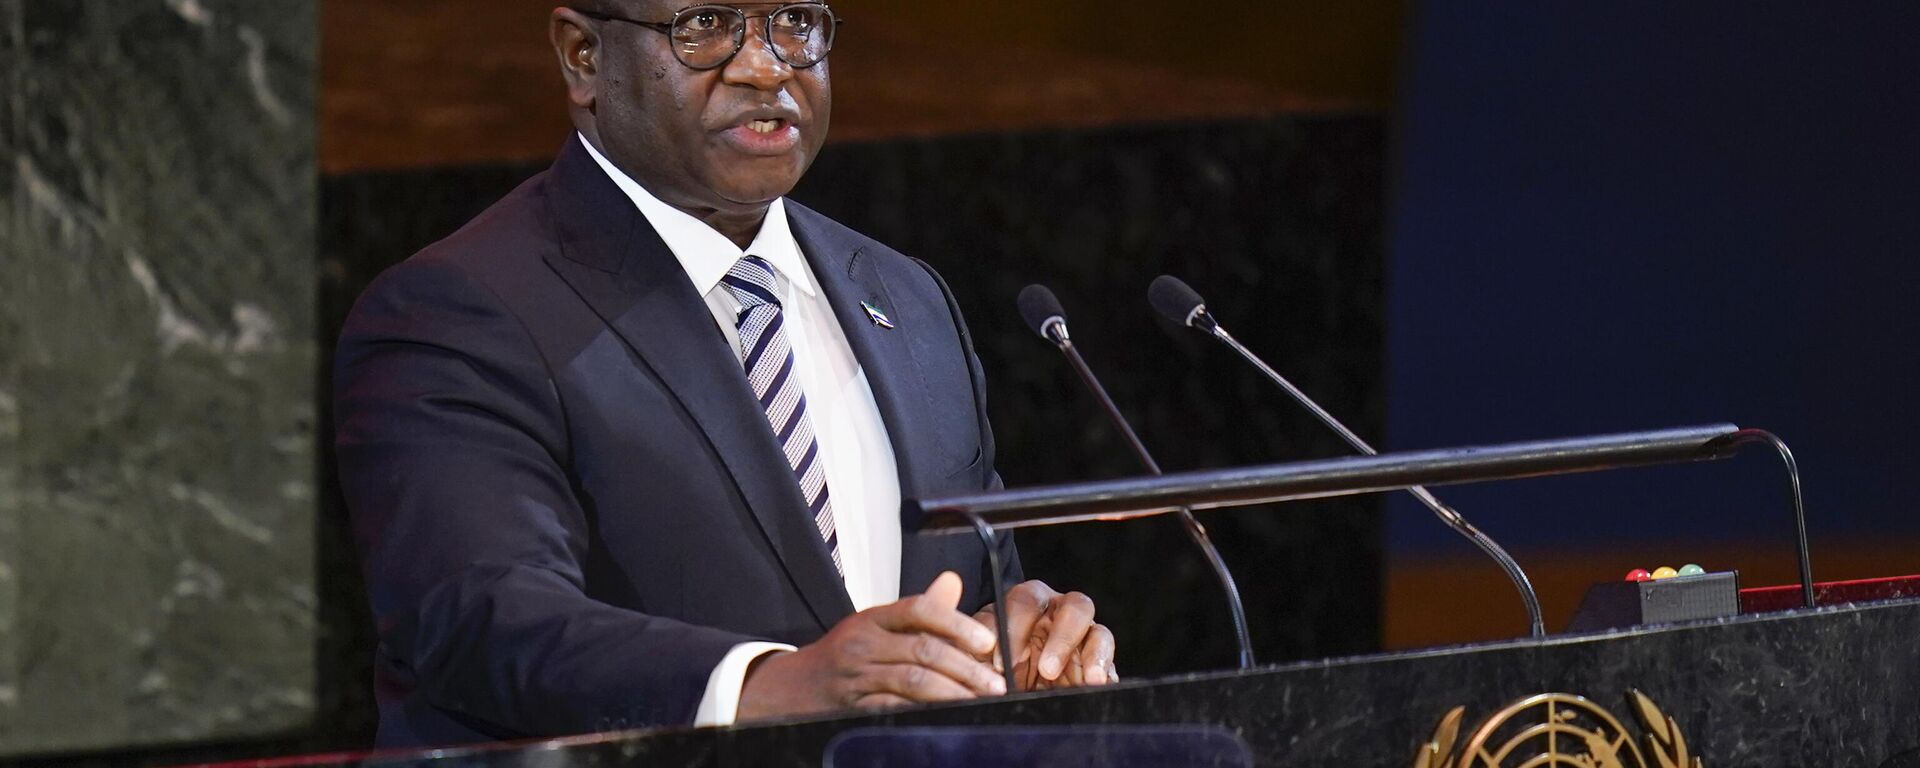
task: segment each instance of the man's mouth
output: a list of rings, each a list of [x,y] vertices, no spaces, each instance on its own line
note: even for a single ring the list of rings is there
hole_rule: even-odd
[[[738,123],[724,134],[735,149],[750,155],[765,156],[778,156],[788,154],[800,145],[802,132],[798,124],[785,118],[758,118]]]

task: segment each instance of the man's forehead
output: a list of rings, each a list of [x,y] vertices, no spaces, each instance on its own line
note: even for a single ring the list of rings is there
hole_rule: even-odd
[[[717,0],[583,0],[575,7],[583,7],[589,10],[608,11],[649,12],[669,15],[693,6],[702,5],[718,5],[745,8],[769,8],[799,2],[824,2],[824,0],[786,0],[760,1],[746,0],[735,2],[721,2]]]
[[[573,7],[601,12],[623,14],[673,12],[692,4],[699,4],[697,0],[620,0],[575,0]]]
[[[615,11],[638,14],[642,13],[654,16],[666,17],[686,8],[698,5],[725,5],[729,3],[704,0],[593,0]]]

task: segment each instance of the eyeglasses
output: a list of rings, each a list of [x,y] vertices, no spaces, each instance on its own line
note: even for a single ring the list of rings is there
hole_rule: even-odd
[[[838,25],[842,22],[827,5],[815,1],[778,5],[766,14],[749,16],[743,8],[726,5],[697,5],[680,10],[668,22],[654,22],[574,9],[582,15],[602,21],[621,21],[656,31],[669,36],[676,57],[683,65],[696,70],[709,70],[724,66],[743,48],[751,19],[766,19],[766,37],[775,56],[795,69],[805,69],[820,64],[830,52]],[[774,4],[762,3],[748,6],[762,7]]]

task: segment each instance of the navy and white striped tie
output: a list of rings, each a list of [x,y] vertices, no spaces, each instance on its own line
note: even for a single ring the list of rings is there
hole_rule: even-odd
[[[741,357],[747,379],[785,453],[790,468],[813,515],[819,533],[826,542],[837,571],[843,571],[832,504],[815,435],[807,411],[807,402],[795,369],[795,361],[784,327],[784,320],[772,266],[757,256],[743,256],[720,281],[742,306],[737,321]]]

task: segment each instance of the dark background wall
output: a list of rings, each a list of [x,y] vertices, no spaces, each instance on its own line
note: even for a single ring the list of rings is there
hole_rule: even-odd
[[[1912,3],[1548,3],[1485,6],[1426,2],[1416,13],[1401,93],[1389,294],[1391,444],[1407,448],[1724,421],[1773,429],[1795,447],[1805,476],[1816,576],[1825,579],[1910,573],[1920,568],[1920,519],[1906,483],[1920,459],[1912,441],[1920,416],[1912,400],[1920,375],[1915,291],[1920,289],[1920,62],[1911,41],[1920,14]],[[1588,585],[1639,567],[1696,562],[1714,569],[1740,569],[1749,585],[1792,581],[1791,528],[1777,461],[1758,455],[1726,464],[1457,489],[1445,494],[1531,566],[1558,625]],[[1388,643],[1407,646],[1510,635],[1524,630],[1522,613],[1498,574],[1417,507],[1396,500],[1389,510]]]

